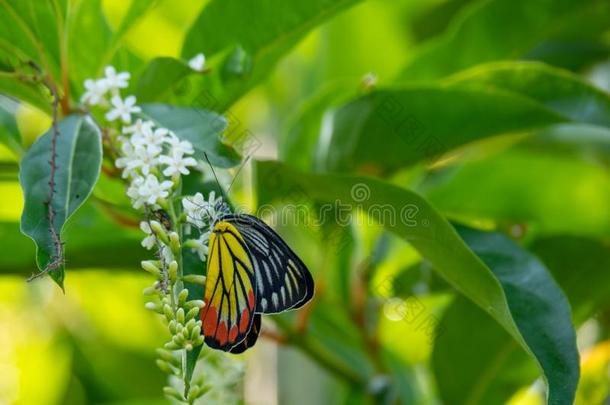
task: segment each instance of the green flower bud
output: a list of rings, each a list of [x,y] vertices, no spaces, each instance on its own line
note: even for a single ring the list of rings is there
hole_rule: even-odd
[[[174,314],[171,307],[167,304],[166,303],[163,307],[163,311],[167,321],[169,322],[174,319]]]
[[[179,308],[176,312],[176,319],[180,324],[184,324],[185,320],[185,313],[183,308]]]
[[[143,290],[143,295],[151,296],[156,295],[160,292],[154,287],[148,287]]]
[[[204,342],[204,337],[205,336],[201,335],[194,341],[194,345],[197,346],[199,346],[203,344]]]
[[[194,328],[196,324],[196,320],[192,319],[191,319],[185,324],[185,328],[188,332],[190,335],[190,331]]]
[[[169,278],[172,283],[176,283],[175,282],[177,278],[178,263],[174,260],[169,264],[168,268],[168,272]]]
[[[157,359],[156,362],[157,366],[164,372],[169,374],[172,373],[173,373],[173,371],[169,364],[165,361],[160,359]]]
[[[194,307],[200,308],[200,309],[204,307],[205,305],[204,301],[200,300],[191,300],[186,303],[185,306],[188,309],[190,309]]]
[[[170,342],[168,342],[164,344],[164,348],[170,350],[177,350],[181,348],[181,345],[176,344],[173,340]]]
[[[142,261],[141,263],[141,267],[146,271],[158,278],[160,278],[161,274],[161,273],[160,269],[156,266],[154,261]]]
[[[171,387],[169,387],[167,386],[163,388],[163,392],[166,396],[177,399],[177,400],[184,401],[184,397],[178,391]]]
[[[186,320],[188,321],[193,319],[197,316],[199,312],[199,308],[197,307],[193,307],[187,312],[186,316]]]
[[[190,340],[196,342],[201,332],[200,328],[197,328],[197,325],[191,329]]]
[[[191,401],[193,401],[199,397],[199,393],[201,392],[201,388],[197,385],[192,385],[187,395],[187,401],[193,402]]]
[[[184,346],[187,352],[188,351],[192,351],[194,347],[193,347],[192,343],[188,342],[190,343],[186,343]]]
[[[187,275],[183,276],[183,281],[199,285],[205,285],[206,277],[202,275],[198,275],[190,274],[191,275]]]
[[[171,333],[174,334],[177,332],[177,327],[178,323],[174,320],[171,320],[168,325],[168,328]]]
[[[179,364],[179,360],[173,355],[173,353],[167,350],[162,349],[158,348],[156,351],[159,357],[163,360],[173,365],[177,365]]]
[[[183,346],[185,342],[185,338],[181,335],[183,334],[175,334],[172,339],[172,343],[174,343],[179,347],[183,347]]]
[[[200,246],[200,242],[195,239],[189,239],[184,242],[184,246],[188,248],[195,249],[196,249]]]
[[[144,306],[146,309],[154,311],[158,313],[162,313],[162,311],[159,304],[154,302],[146,302]]]
[[[180,253],[180,240],[179,235],[175,232],[171,232],[169,235],[170,247],[174,255],[178,256]]]
[[[170,243],[168,236],[164,228],[159,222],[152,220],[149,223],[151,229],[157,238],[165,244],[165,245],[169,245]]]
[[[188,297],[188,293],[189,293],[187,289],[184,289],[179,293],[178,298],[178,306],[180,307],[184,306],[185,303]]]

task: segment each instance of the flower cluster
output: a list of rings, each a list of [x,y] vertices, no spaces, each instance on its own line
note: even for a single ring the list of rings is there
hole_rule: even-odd
[[[203,263],[207,260],[210,231],[213,225],[228,209],[223,200],[212,191],[206,200],[201,193],[185,197],[181,196],[181,175],[188,175],[199,164],[193,156],[195,151],[193,145],[169,130],[142,116],[142,108],[138,106],[134,95],[122,96],[121,90],[129,87],[130,73],[120,72],[108,65],[103,78],[86,80],[84,84],[86,90],[80,101],[105,118],[105,130],[112,143],[116,167],[121,170],[121,177],[127,184],[126,192],[134,209],[141,209],[146,217],[139,225],[145,236],[141,243],[148,250],[155,250],[158,254],[155,260],[144,260],[141,264],[142,268],[155,277],[154,284],[143,292],[149,299],[145,306],[163,316],[167,322],[170,338],[164,346],[158,350],[157,365],[170,376],[170,385],[164,388],[166,396],[190,403],[204,396],[208,399],[220,394],[211,389],[208,379],[192,383],[185,372],[190,354],[198,352],[193,350],[204,343],[204,338],[201,333],[200,309],[206,304],[200,299],[188,299],[189,292],[184,283],[205,285],[205,276],[200,274],[185,275],[182,262],[183,248],[189,248],[196,252]],[[193,70],[203,71],[205,63],[204,55],[198,55],[188,63]],[[236,377],[241,373],[234,366],[225,369],[236,369]],[[216,371],[225,368],[216,365]],[[238,376],[230,381],[238,381]]]
[[[128,194],[134,208],[138,209],[147,206],[154,209],[163,206],[166,199],[179,184],[180,176],[190,174],[190,168],[197,166],[197,161],[192,157],[194,150],[192,143],[181,139],[168,129],[158,126],[152,121],[138,118],[133,125],[123,126],[121,135],[117,139],[120,145],[120,154],[115,163],[116,167],[122,169],[122,176],[129,180]],[[97,80],[85,80],[86,91],[82,98],[83,102],[91,106],[108,106],[107,95],[111,93],[111,107],[104,117],[110,122],[118,120],[123,124],[132,124],[132,115],[141,113],[141,108],[136,105],[136,98],[132,95],[122,98],[119,90],[128,87],[130,74],[126,72],[117,73],[115,67],[109,66],[105,69],[105,77]]]

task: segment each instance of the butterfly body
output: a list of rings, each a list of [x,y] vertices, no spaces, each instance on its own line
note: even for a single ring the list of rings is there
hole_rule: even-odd
[[[201,314],[203,332],[206,342],[210,347],[235,353],[242,352],[254,344],[260,330],[260,315],[279,313],[287,310],[299,308],[312,298],[314,291],[314,282],[306,266],[281,238],[278,234],[258,218],[244,214],[228,214],[221,217],[214,223],[208,246],[207,275],[204,298],[206,305]]]

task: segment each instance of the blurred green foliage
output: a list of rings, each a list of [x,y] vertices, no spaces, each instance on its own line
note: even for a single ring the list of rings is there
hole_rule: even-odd
[[[222,387],[243,396],[244,403],[318,404],[602,404],[608,401],[610,228],[610,4],[604,0],[429,0],[418,2],[403,0],[270,0],[173,2],[168,0],[0,0],[0,297],[0,403],[37,404],[135,404],[168,403],[160,394],[164,376],[154,365],[155,350],[166,338],[161,322],[144,308],[141,292],[151,281],[137,269],[145,254],[140,245],[137,214],[130,209],[121,180],[111,174],[109,155],[90,198],[67,222],[62,234],[66,255],[65,296],[46,279],[27,284],[24,279],[36,270],[34,244],[19,231],[24,198],[18,182],[21,158],[50,127],[51,99],[36,70],[56,84],[62,98],[61,117],[77,112],[84,79],[98,76],[108,63],[133,74],[129,91],[137,96],[147,115],[192,141],[200,156],[206,150],[225,187],[237,176],[229,197],[234,205],[264,214],[313,271],[318,286],[315,299],[305,310],[271,317],[257,346],[241,358],[248,363],[244,387]],[[211,190],[212,175],[188,177],[188,193]],[[206,70],[199,74],[188,67],[188,60],[200,51],[206,55]],[[297,220],[282,220],[296,205]],[[402,213],[406,215],[390,222],[387,212]],[[248,159],[242,171],[235,166]]]

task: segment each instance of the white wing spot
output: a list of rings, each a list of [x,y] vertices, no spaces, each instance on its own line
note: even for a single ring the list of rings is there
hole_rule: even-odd
[[[284,286],[282,286],[280,290],[280,291],[282,298],[282,303],[285,304],[286,302],[286,295]]]
[[[275,292],[273,292],[272,295],[272,301],[275,308],[277,308],[279,306],[279,302],[277,293]]]
[[[261,299],[261,305],[264,312],[267,308],[267,304],[268,306],[267,300],[264,298]]]

